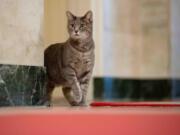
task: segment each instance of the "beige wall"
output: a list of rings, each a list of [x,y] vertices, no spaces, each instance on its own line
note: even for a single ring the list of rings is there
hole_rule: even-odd
[[[1,0],[0,3],[0,63],[7,64],[12,64],[31,65],[35,65],[42,66],[43,64],[43,40],[42,36],[43,24],[43,13],[44,11],[43,0],[30,0],[32,1],[26,0]]]
[[[67,9],[66,10],[67,1],[65,0],[45,0],[44,7],[45,14],[43,15],[45,16],[44,23],[44,30],[45,47],[46,47],[50,44],[58,42],[62,42],[66,40],[68,35],[67,36],[66,24],[67,18],[66,20],[66,15],[65,13]]]

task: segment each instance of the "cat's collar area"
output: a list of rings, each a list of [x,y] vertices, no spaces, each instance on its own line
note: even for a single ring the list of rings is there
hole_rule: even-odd
[[[68,44],[70,47],[71,48],[75,51],[80,53],[84,53],[82,54],[86,53],[87,53],[87,54],[92,52],[93,49],[94,51],[94,43],[93,39],[88,40],[83,43],[75,40],[70,39],[66,42],[68,42]]]

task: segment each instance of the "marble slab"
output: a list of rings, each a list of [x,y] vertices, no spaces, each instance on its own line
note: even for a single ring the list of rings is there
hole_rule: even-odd
[[[24,106],[31,105],[36,105],[36,104],[41,97],[45,94],[45,83],[46,75],[45,68],[41,66],[30,66],[14,65],[10,65],[0,64],[0,106],[15,106],[20,105]]]

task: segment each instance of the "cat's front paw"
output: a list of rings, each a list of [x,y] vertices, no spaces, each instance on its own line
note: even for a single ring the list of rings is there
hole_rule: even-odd
[[[77,105],[78,104],[81,102],[83,94],[82,96],[82,94],[81,89],[74,89],[72,90],[73,94],[73,97]]]
[[[70,102],[70,105],[73,106],[79,106],[79,103],[78,103],[74,101]]]
[[[88,104],[85,102],[79,102],[79,103],[74,101],[70,103],[72,105],[70,106],[75,106],[88,107]]]
[[[79,103],[79,106],[84,107],[88,107],[88,104],[86,103]]]

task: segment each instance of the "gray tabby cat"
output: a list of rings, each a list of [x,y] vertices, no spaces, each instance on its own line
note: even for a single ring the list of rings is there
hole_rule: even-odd
[[[94,42],[92,38],[93,21],[92,16],[92,11],[88,11],[84,16],[80,17],[74,16],[71,12],[67,11],[68,25],[67,29],[68,27],[69,39],[64,43],[60,43],[54,44],[50,46],[45,50],[44,54],[45,66],[47,69],[48,80],[47,85],[47,94],[42,101],[45,102],[49,101],[50,102],[53,89],[57,86],[62,85],[63,87],[63,93],[65,97],[72,106],[79,106],[86,105],[86,98],[88,86],[91,76],[93,70],[94,62]]]

